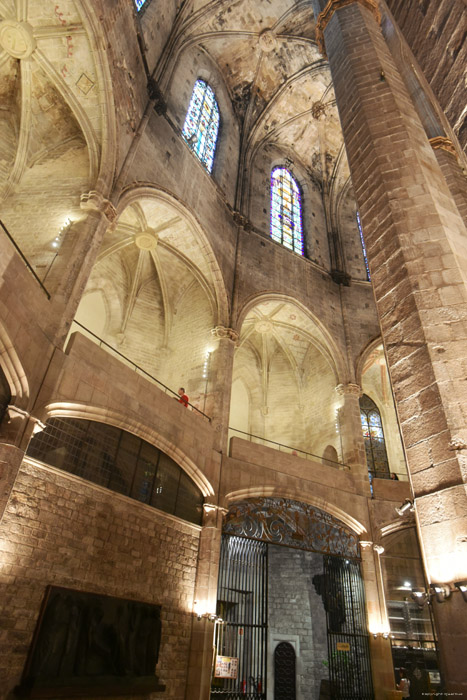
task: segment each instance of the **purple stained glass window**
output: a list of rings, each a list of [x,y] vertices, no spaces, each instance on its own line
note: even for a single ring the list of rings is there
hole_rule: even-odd
[[[364,242],[363,233],[359,212],[357,210],[356,215],[357,223],[361,242],[363,253],[364,260],[367,274],[367,280],[369,281],[371,280],[370,273],[367,256],[366,247]]]
[[[219,127],[219,108],[213,90],[205,81],[198,79],[195,83],[182,132],[182,136],[192,150],[210,173],[212,169]]]
[[[364,394],[360,400],[360,410],[362,429],[365,445],[368,470],[371,477],[384,478],[389,478],[390,474],[381,417],[380,413],[376,405],[372,399]]]
[[[273,240],[303,256],[303,238],[301,204],[301,197],[299,187],[287,168],[277,167],[272,170],[271,177],[271,215],[270,234]]]

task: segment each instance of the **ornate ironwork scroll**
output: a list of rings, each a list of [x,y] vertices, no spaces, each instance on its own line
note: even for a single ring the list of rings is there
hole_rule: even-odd
[[[359,545],[357,536],[341,522],[329,514],[313,506],[282,498],[257,498],[238,502],[231,507],[226,517],[223,529],[225,533],[254,539],[325,554],[332,554],[354,559],[360,557]]]

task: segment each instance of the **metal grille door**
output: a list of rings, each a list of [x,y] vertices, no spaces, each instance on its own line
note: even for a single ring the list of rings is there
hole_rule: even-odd
[[[365,598],[359,563],[355,561],[324,555],[324,573],[321,581],[323,601],[326,611],[327,621],[329,666],[333,700],[372,700],[374,696],[372,685],[369,645],[365,612]]]
[[[216,655],[238,659],[237,678],[213,678],[211,697],[232,700],[264,700],[266,696],[265,680],[266,676],[267,616],[267,543],[228,535],[223,535],[221,553],[218,592],[218,614],[223,618],[225,624],[216,625]]]

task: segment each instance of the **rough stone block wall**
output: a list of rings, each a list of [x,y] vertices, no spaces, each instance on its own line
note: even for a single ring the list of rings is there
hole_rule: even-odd
[[[322,555],[291,549],[280,546],[270,546],[268,552],[268,625],[270,640],[275,633],[288,636],[293,639],[298,635],[300,652],[296,659],[298,680],[297,697],[309,700],[318,700],[321,679],[328,676],[327,668],[322,662],[327,660],[327,638],[325,613],[321,598],[317,595],[312,582],[313,576],[317,573],[322,573]],[[273,648],[270,654],[273,660]]]
[[[162,640],[157,672],[166,689],[163,697],[184,700],[186,673],[191,632],[191,615],[200,529],[126,498],[53,469],[24,462],[10,496],[0,528],[0,590],[2,631],[0,638],[0,698],[4,700],[19,681],[31,641],[46,586],[50,584],[162,605]]]
[[[422,69],[463,148],[467,146],[467,115],[465,111],[465,84],[457,77],[467,61],[467,47],[465,29],[465,3],[460,0],[439,0],[435,2],[428,0],[386,0],[388,5]]]

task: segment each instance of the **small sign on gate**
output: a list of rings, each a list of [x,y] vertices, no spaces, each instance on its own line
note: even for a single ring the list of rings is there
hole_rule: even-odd
[[[238,658],[234,657],[216,656],[215,677],[218,678],[227,678],[236,679],[238,670]]]
[[[337,651],[350,651],[350,644],[348,643],[342,642],[338,642],[337,641],[336,646]]]

